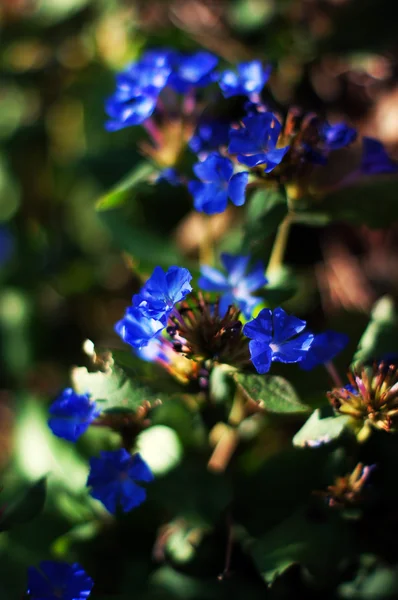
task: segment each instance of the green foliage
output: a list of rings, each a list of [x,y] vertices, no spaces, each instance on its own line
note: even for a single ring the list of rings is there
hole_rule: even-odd
[[[259,189],[254,192],[248,202],[248,207],[247,211],[242,250],[251,254],[255,255],[259,248],[269,236],[274,233],[287,213],[287,208],[286,197],[283,191],[270,189]]]
[[[284,377],[265,375],[265,376],[240,373],[236,373],[234,377],[239,389],[245,397],[257,403],[267,412],[284,414],[306,412],[310,409],[301,402],[292,385]]]
[[[311,415],[304,425],[296,434],[293,439],[293,444],[298,447],[315,446],[325,443],[328,443],[340,437],[350,420],[348,416],[341,415],[337,416],[331,416],[331,410],[326,410],[317,408]]]
[[[119,411],[135,412],[142,403],[146,401],[151,402],[160,399],[161,395],[153,391],[150,387],[143,385],[137,380],[130,379],[122,369],[110,362],[105,371],[90,372],[84,367],[75,367],[71,374],[73,386],[78,393],[90,393],[92,400],[98,401],[104,413]]]
[[[34,518],[42,511],[46,497],[46,477],[43,477],[33,484],[24,492],[20,498],[7,505],[2,511],[0,518],[0,532],[5,531],[13,527],[27,522]]]
[[[146,189],[149,185],[149,177],[156,175],[156,169],[151,163],[143,162],[135,166],[133,170],[120,182],[108,192],[99,198],[96,204],[96,210],[103,211],[118,208],[128,200],[132,199],[137,191]]]
[[[394,299],[388,296],[384,296],[377,301],[373,307],[369,323],[362,336],[359,342],[357,351],[354,356],[354,362],[365,362],[379,359],[396,354],[398,333],[398,319]]]

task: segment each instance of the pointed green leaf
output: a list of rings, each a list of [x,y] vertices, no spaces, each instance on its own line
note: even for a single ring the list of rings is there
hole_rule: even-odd
[[[246,397],[258,403],[261,403],[266,411],[277,413],[293,413],[306,412],[310,409],[301,402],[296,392],[291,384],[285,378],[278,376],[264,376],[252,374],[238,373],[234,377],[242,392]]]
[[[246,249],[252,251],[270,235],[274,233],[287,213],[288,209],[285,195],[280,190],[272,190],[260,189],[255,191],[248,203],[247,216],[243,246]]]
[[[293,444],[299,447],[318,446],[322,444],[330,442],[341,435],[350,419],[347,415],[333,416],[324,416],[324,411],[320,409],[316,409],[303,426],[293,438]]]
[[[16,525],[27,522],[31,520],[40,513],[44,505],[46,497],[46,477],[43,477],[36,482],[27,490],[23,494],[23,495],[14,502],[8,505],[0,517],[0,531],[5,531]]]
[[[156,172],[156,168],[151,163],[143,162],[136,165],[132,171],[107,193],[100,197],[96,203],[96,209],[99,211],[104,211],[116,208],[125,203],[125,202],[132,193],[133,189],[147,183],[151,175],[152,175]]]
[[[359,342],[357,351],[354,357],[354,362],[364,362],[369,360],[380,359],[385,355],[397,352],[398,326],[398,317],[394,300],[388,296],[384,296],[377,301],[373,307],[370,320]]]

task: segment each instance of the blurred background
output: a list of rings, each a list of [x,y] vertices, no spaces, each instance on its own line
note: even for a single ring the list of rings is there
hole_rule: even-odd
[[[259,0],[0,0],[0,487],[0,507],[27,483],[50,471],[56,473],[54,495],[46,515],[47,529],[40,520],[25,529],[0,536],[0,596],[14,598],[27,566],[45,557],[51,545],[69,529],[78,510],[69,496],[83,490],[87,470],[86,461],[94,446],[79,445],[77,449],[51,438],[46,425],[46,407],[69,381],[70,366],[88,362],[81,345],[87,338],[106,348],[119,346],[112,328],[139,285],[139,277],[149,273],[155,264],[196,267],[201,239],[206,235],[202,216],[192,211],[192,202],[185,190],[164,185],[140,187],[121,210],[96,212],[96,200],[142,160],[136,146],[144,134],[138,127],[108,134],[104,129],[103,100],[113,92],[114,74],[148,47],[169,46],[188,51],[203,47],[217,54],[225,64],[258,57],[274,65],[269,87],[274,104],[284,111],[293,104],[335,120],[345,119],[363,134],[382,140],[392,157],[398,158],[398,49],[394,0]],[[341,362],[346,365],[369,318],[372,305],[382,295],[398,296],[397,180],[382,178],[375,186],[364,187],[354,200],[365,206],[366,218],[353,218],[351,224],[335,221],[294,227],[287,251],[287,264],[297,269],[298,289],[288,306],[307,316],[313,327],[331,327],[350,333],[352,342]],[[238,248],[241,216],[238,209],[213,217],[211,230],[217,250]],[[321,374],[318,388],[326,389]],[[266,259],[269,242],[261,251]],[[62,542],[56,550],[62,555]]]

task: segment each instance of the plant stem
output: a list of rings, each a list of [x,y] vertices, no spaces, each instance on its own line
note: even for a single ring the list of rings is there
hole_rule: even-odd
[[[293,221],[294,213],[292,212],[288,212],[279,226],[277,231],[267,269],[267,276],[270,276],[282,266],[287,244],[290,228]]]

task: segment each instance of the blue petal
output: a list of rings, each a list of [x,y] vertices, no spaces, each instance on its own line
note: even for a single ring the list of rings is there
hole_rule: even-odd
[[[254,266],[253,270],[245,277],[245,284],[246,288],[249,292],[253,292],[260,289],[266,285],[268,281],[264,274],[265,266],[262,261],[258,261]]]
[[[241,172],[233,175],[229,183],[228,188],[228,194],[230,198],[234,205],[239,206],[243,205],[245,202],[245,192],[248,181],[248,172]]]
[[[128,470],[129,475],[133,480],[143,482],[150,482],[154,480],[154,476],[152,472],[146,462],[144,461],[139,453],[135,453],[132,458],[131,465]]]
[[[301,332],[306,326],[306,322],[292,315],[288,315],[282,308],[276,308],[273,312],[273,342],[278,344]]]
[[[140,505],[145,501],[147,495],[145,489],[139,486],[133,481],[127,479],[121,483],[121,493],[119,501],[122,508],[125,513]]]
[[[301,361],[305,356],[310,347],[314,337],[311,333],[303,333],[293,339],[278,344],[277,349],[273,350],[272,359],[283,363],[295,363]],[[272,349],[273,344],[272,342],[271,347]]]
[[[221,272],[214,268],[203,264],[200,268],[201,276],[198,281],[198,285],[202,290],[212,292],[220,292],[227,291],[230,287],[225,276]]]
[[[291,146],[287,146],[282,148],[277,148],[268,152],[266,156],[267,160],[266,159],[267,165],[264,172],[268,173],[270,172],[277,166],[278,166]]]
[[[193,168],[196,176],[204,182],[209,182],[223,184],[229,181],[233,173],[233,164],[229,159],[216,153],[212,153],[202,162],[196,163]]]
[[[222,213],[227,207],[228,198],[226,190],[222,190],[214,183],[189,182],[188,188],[194,198],[194,206],[196,210],[210,214]]]
[[[240,163],[245,165],[251,168],[268,162],[268,152],[267,154],[263,152],[261,153],[255,154],[248,156],[239,154],[237,155],[237,159]]]
[[[232,286],[236,286],[243,277],[244,277],[250,258],[249,256],[239,255],[234,255],[227,253],[222,253],[220,257],[222,263],[224,267],[228,273],[228,281]]]
[[[258,316],[254,319],[245,324],[243,330],[244,335],[252,339],[260,342],[264,344],[270,344],[272,337],[272,310],[264,308],[266,309],[262,309]]]
[[[249,349],[251,357],[252,362],[256,369],[259,374],[264,374],[268,372],[270,368],[271,364],[271,360],[272,354],[270,347],[266,344],[257,340],[253,340],[249,342]]]
[[[372,138],[364,137],[363,140],[363,151],[361,165],[361,171],[366,175],[395,173],[398,172],[398,164],[389,157],[382,143],[377,140]]]
[[[345,348],[349,340],[348,336],[345,334],[332,331],[327,331],[316,335],[310,348],[303,359],[300,363],[300,368],[304,370],[310,370],[320,365],[330,361],[341,351]]]

